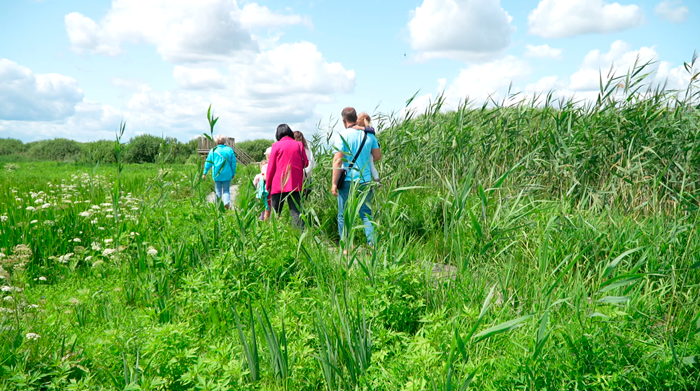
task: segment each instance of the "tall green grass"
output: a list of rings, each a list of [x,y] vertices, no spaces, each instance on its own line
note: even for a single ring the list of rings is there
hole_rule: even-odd
[[[307,231],[299,233],[284,220],[258,221],[261,206],[253,197],[251,180],[255,170],[242,170],[237,177],[240,193],[235,210],[226,212],[203,201],[210,188],[202,184],[196,166],[92,166],[23,162],[0,173],[1,236],[0,389],[275,390],[279,389],[374,390],[656,389],[694,390],[700,382],[700,237],[698,215],[698,94],[694,83],[681,93],[645,88],[645,63],[623,77],[603,79],[599,102],[588,104],[546,96],[523,101],[518,94],[483,107],[464,105],[454,112],[441,112],[442,97],[423,112],[384,117],[379,135],[384,157],[379,165],[385,185],[375,191],[374,210],[379,244],[373,249],[351,248],[348,257],[336,248],[335,199],[326,190],[331,164],[321,135],[312,141],[319,162],[310,198],[304,202]]]

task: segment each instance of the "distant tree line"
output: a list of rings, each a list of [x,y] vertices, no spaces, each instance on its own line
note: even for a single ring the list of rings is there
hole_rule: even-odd
[[[9,138],[0,138],[0,156],[13,157],[23,159],[57,161],[84,163],[112,163],[116,161],[114,149],[114,141],[103,140],[91,142],[82,142],[61,138],[24,143],[20,140]],[[177,139],[168,137],[164,138],[145,134],[131,138],[123,158],[125,163],[153,163],[160,162],[167,157],[168,163],[183,164],[189,162],[196,163],[198,159],[197,154],[197,139],[182,144]],[[242,149],[258,161],[262,160],[265,149],[271,146],[272,141],[260,139],[237,143],[237,147]]]

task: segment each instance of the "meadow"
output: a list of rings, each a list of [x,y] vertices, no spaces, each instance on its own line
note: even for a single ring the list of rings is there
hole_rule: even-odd
[[[695,81],[682,93],[646,87],[644,65],[622,77],[602,80],[599,101],[589,104],[547,96],[525,97],[516,94],[484,106],[465,105],[445,113],[441,96],[424,111],[380,116],[383,187],[375,188],[376,247],[349,246],[347,256],[337,244],[335,199],[329,192],[331,157],[321,132],[313,141],[317,162],[311,194],[304,204],[307,229],[300,233],[290,227],[288,215],[265,223],[251,183],[256,166],[242,167],[236,179],[240,189],[233,212],[204,201],[212,182],[201,181],[199,166],[172,164],[122,164],[119,155],[129,146],[114,142],[116,164],[84,164],[22,161],[5,163],[0,174],[0,389],[11,390],[443,390],[696,390],[700,382],[700,115]],[[356,220],[350,238],[360,244],[364,232]],[[350,201],[348,208],[356,208],[362,197]]]

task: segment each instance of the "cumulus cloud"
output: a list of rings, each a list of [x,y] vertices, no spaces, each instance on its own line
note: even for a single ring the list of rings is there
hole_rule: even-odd
[[[173,75],[179,86],[185,89],[197,90],[216,89],[225,89],[225,84],[223,76],[215,69],[209,68],[190,68],[178,65],[173,69]]]
[[[250,34],[242,25],[241,18],[242,12],[235,1],[227,0],[202,0],[194,2],[187,0],[114,0],[107,14],[99,23],[77,12],[71,13],[65,16],[66,29],[73,48],[77,53],[90,52],[95,54],[116,55],[122,52],[121,43],[126,42],[145,42],[155,45],[159,54],[167,61],[177,63],[215,60],[233,56],[241,52],[258,50]]]
[[[318,103],[329,103],[333,101],[333,95],[352,92],[356,83],[354,71],[345,69],[341,64],[326,61],[315,45],[307,42],[282,45],[272,50],[260,53],[248,64],[231,63],[219,80],[225,80],[226,89],[205,94],[196,92],[156,91],[146,88],[132,96],[128,107],[132,122],[142,124],[146,127],[160,124],[180,138],[188,138],[200,133],[206,128],[206,120],[203,114],[211,102],[220,119],[217,125],[221,131],[238,138],[268,137],[279,123],[299,124],[307,122],[313,115]]]
[[[677,24],[684,23],[687,19],[690,12],[687,6],[684,6],[681,0],[666,0],[659,3],[655,8],[655,14],[660,18]]]
[[[0,59],[0,119],[7,120],[25,120],[48,121],[63,119],[74,114],[76,109],[76,105],[83,100],[83,92],[79,87],[77,81],[73,78],[57,74],[35,74],[28,68],[6,59]]]
[[[562,49],[553,48],[546,44],[537,46],[529,44],[527,44],[526,47],[525,57],[538,58],[545,58],[561,60],[562,56]]]
[[[438,57],[473,60],[490,58],[506,49],[511,41],[511,37],[516,28],[511,25],[512,17],[500,6],[500,0],[424,0],[422,4],[411,12],[411,19],[408,24],[411,48],[419,52],[418,58],[433,58]]]
[[[92,141],[100,139],[114,139],[116,130],[120,121],[123,117],[123,113],[112,107],[84,99],[76,104],[74,114],[67,118],[51,121],[6,120],[0,119],[0,137],[19,137],[27,141],[65,137],[81,141]]]
[[[261,6],[256,3],[248,3],[241,9],[239,19],[243,28],[247,29],[266,28],[277,28],[292,25],[297,25],[301,24],[311,27],[312,25],[311,21],[308,17],[304,17],[299,15],[274,13],[266,6]]]
[[[550,76],[542,78],[535,83],[530,84],[525,87],[525,92],[543,94],[554,90],[554,96],[560,98],[573,98],[578,101],[585,102],[591,102],[597,99],[600,89],[600,77],[605,82],[609,76],[613,77],[625,75],[636,66],[650,62],[645,71],[648,75],[644,83],[654,88],[664,85],[667,91],[679,91],[683,94],[690,82],[690,76],[683,66],[676,66],[666,61],[660,61],[657,53],[653,47],[642,47],[634,50],[628,43],[621,41],[615,41],[611,46],[609,51],[604,53],[599,50],[592,50],[584,58],[578,69],[567,78],[560,78],[556,76]]]
[[[645,22],[643,10],[638,5],[622,5],[618,3],[608,3],[603,0],[541,0],[536,9],[531,12],[528,17],[529,34],[537,35],[546,38],[560,38],[593,33],[609,33],[639,26]]]
[[[570,76],[571,83],[569,88],[574,91],[598,91],[600,88],[600,74],[603,73],[603,79],[607,76],[609,69],[613,69],[614,74],[619,75],[624,74],[634,67],[635,63],[641,65],[647,62],[656,60],[659,57],[654,48],[643,47],[634,51],[629,44],[621,40],[617,40],[611,44],[610,49],[607,53],[603,53],[599,50],[592,50],[585,56],[579,70]],[[655,66],[649,69],[654,70]]]

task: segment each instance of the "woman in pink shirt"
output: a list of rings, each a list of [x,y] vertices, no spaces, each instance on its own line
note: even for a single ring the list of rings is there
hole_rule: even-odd
[[[272,146],[266,174],[266,188],[270,195],[272,209],[280,215],[285,201],[287,201],[294,226],[298,228],[303,228],[303,222],[300,218],[301,193],[304,176],[304,169],[308,164],[308,159],[302,144],[294,139],[294,134],[291,128],[286,124],[282,124],[277,127],[276,137],[277,141]]]

